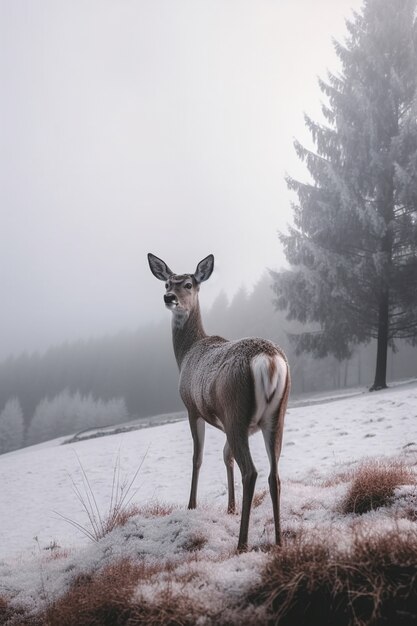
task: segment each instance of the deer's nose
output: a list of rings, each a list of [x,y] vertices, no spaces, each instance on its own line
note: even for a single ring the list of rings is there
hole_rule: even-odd
[[[168,293],[164,295],[164,301],[166,304],[170,304],[176,302],[177,300],[176,295],[172,293]]]

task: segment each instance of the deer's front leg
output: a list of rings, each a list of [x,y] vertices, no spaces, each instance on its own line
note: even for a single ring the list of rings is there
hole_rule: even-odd
[[[200,417],[196,417],[189,413],[189,422],[194,444],[192,477],[190,497],[188,508],[192,509],[196,508],[197,489],[199,472],[202,462],[204,445],[205,427],[205,421]]]

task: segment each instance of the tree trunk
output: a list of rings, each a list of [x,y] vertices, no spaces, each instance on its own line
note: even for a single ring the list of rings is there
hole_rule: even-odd
[[[386,382],[387,364],[388,341],[389,321],[389,287],[391,278],[391,274],[393,243],[393,234],[392,225],[394,217],[394,169],[392,164],[388,165],[385,173],[380,182],[377,197],[379,209],[378,212],[385,220],[386,230],[381,242],[381,251],[384,256],[384,267],[380,274],[381,283],[380,285],[378,319],[377,352],[375,379],[370,391],[385,389],[387,386]],[[398,133],[398,124],[396,128]]]
[[[370,391],[380,390],[387,388],[386,380],[387,362],[388,340],[389,305],[388,291],[383,291],[381,295],[379,305],[378,324],[377,353],[375,379]]]
[[[348,376],[349,363],[349,359],[346,359],[345,363],[344,372],[344,388],[348,387],[347,386]]]
[[[391,380],[394,380],[395,376],[395,356],[394,347],[392,347],[391,350],[390,355],[390,359],[389,376]]]

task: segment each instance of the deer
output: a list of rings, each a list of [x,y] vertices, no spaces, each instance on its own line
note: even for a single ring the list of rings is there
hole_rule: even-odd
[[[257,474],[249,449],[249,436],[261,429],[270,465],[268,480],[274,519],[275,543],[281,545],[280,506],[280,480],[278,472],[278,461],[281,453],[284,421],[291,385],[288,361],[283,351],[271,341],[259,338],[245,338],[237,340],[228,340],[218,336],[208,336],[204,331],[199,302],[199,286],[211,276],[214,266],[214,256],[210,254],[198,263],[194,273],[175,274],[163,260],[149,252],[148,259],[151,272],[158,279],[165,282],[165,292],[163,298],[166,308],[172,312],[172,335],[174,354],[179,370],[179,393],[187,410],[193,445],[191,488],[188,509],[195,509],[197,505],[197,488],[200,469],[202,463],[206,422],[222,431],[226,434],[223,456],[227,474],[228,496],[227,513],[235,514],[234,459],[240,469],[242,480],[242,505],[237,552],[247,551],[250,515]]]

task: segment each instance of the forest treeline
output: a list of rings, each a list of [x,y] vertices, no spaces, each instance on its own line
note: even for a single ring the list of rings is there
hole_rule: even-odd
[[[294,223],[280,238],[289,267],[264,276],[249,294],[240,288],[230,303],[222,292],[204,317],[207,334],[219,334],[231,339],[259,335],[280,344],[290,359],[294,395],[355,385],[371,385],[372,390],[385,389],[387,380],[417,375],[417,0],[369,0],[346,21],[347,35],[344,42],[333,42],[341,70],[318,81],[326,101],[322,106],[323,122],[304,116],[315,149],[308,148],[295,141],[295,148],[308,173],[306,181],[288,177],[286,182],[298,199],[293,203]],[[169,313],[166,319],[131,332],[58,346],[42,354],[24,354],[0,364],[0,452],[87,427],[182,409],[177,387],[178,374],[171,344]]]
[[[131,332],[60,345],[44,353],[24,354],[8,359],[0,365],[0,452],[77,431],[90,426],[101,426],[156,414],[181,410],[183,406],[178,393],[178,372],[171,344],[171,315],[167,312],[166,319]],[[249,294],[242,287],[229,303],[225,293],[220,293],[210,309],[202,314],[207,334],[219,334],[231,339],[249,336],[261,336],[276,342],[285,350],[291,365],[294,395],[355,385],[368,385],[372,379],[375,345],[358,347],[349,360],[339,362],[333,356],[317,360],[307,354],[296,355],[289,335],[302,331],[301,323],[287,321],[283,313],[275,309],[270,276],[266,273]],[[400,345],[400,353],[390,356],[388,374],[391,379],[417,375],[417,349]]]

